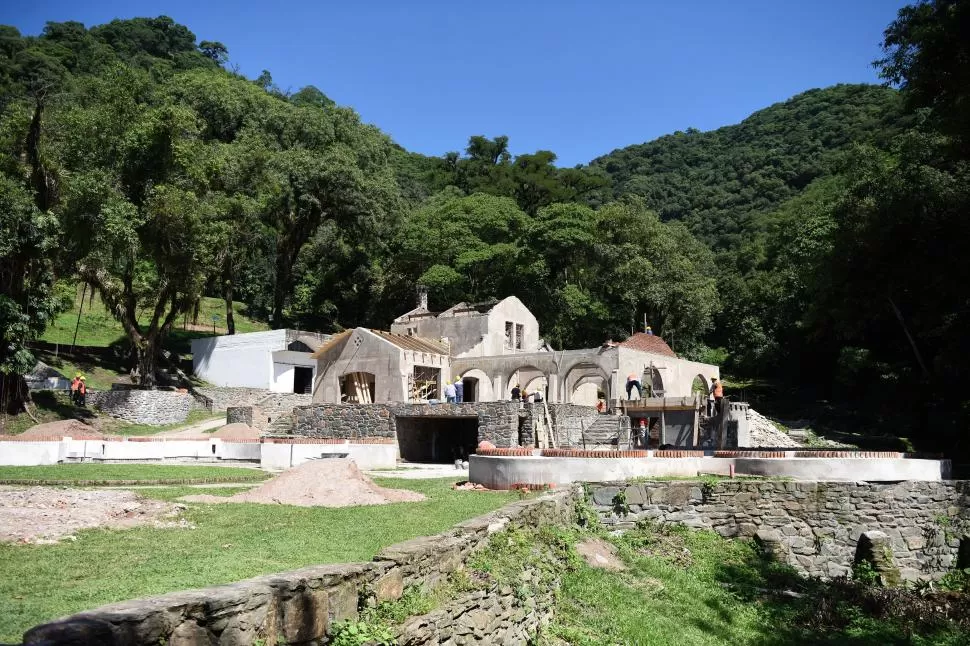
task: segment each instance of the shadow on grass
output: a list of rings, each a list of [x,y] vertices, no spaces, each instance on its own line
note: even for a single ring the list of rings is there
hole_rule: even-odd
[[[44,411],[59,419],[76,419],[83,422],[87,422],[97,417],[96,413],[89,408],[82,408],[70,403],[68,394],[58,394],[51,391],[39,391],[32,394],[33,402],[37,409]]]
[[[869,646],[921,644],[970,644],[970,595],[945,592],[919,593],[910,588],[889,589],[865,585],[843,578],[826,581],[802,576],[790,566],[771,561],[753,550],[742,563],[721,563],[715,575],[717,582],[744,602],[756,604],[764,615],[766,631],[750,643],[760,646],[780,646],[784,644],[844,645]],[[718,639],[728,639],[730,633],[721,626],[695,624]]]

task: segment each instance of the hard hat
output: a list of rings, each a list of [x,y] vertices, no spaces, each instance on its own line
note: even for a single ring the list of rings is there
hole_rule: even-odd
[[[80,380],[83,381],[87,380],[86,379],[84,375],[80,376]]]

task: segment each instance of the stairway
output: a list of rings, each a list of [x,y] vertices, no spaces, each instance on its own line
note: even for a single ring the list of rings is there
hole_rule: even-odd
[[[294,420],[291,413],[284,413],[275,419],[266,429],[266,434],[273,435],[292,435],[295,427]]]
[[[584,429],[580,441],[581,446],[584,442],[587,449],[606,448],[617,448],[620,435],[622,417],[610,415],[601,415],[595,418],[589,426],[584,425]]]

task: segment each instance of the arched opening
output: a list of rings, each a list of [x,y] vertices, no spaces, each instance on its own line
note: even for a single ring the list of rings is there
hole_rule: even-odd
[[[376,378],[373,373],[363,372],[350,372],[340,377],[340,399],[341,403],[362,403],[360,404],[373,403],[375,400],[376,388]]]
[[[527,365],[515,369],[509,376],[506,385],[505,399],[510,399],[513,388],[518,386],[520,391],[535,392],[529,389],[529,384],[536,384],[540,379],[543,383],[546,381],[544,372],[535,366]]]
[[[291,351],[308,353],[312,353],[313,351],[308,345],[301,341],[296,340],[291,342],[287,346],[287,350]]]
[[[570,369],[567,373],[564,380],[564,391],[567,396],[566,403],[570,403],[582,405],[596,406],[601,397],[608,403],[612,395],[608,375],[596,364],[578,364]]]
[[[480,369],[473,369],[464,372],[459,375],[462,381],[463,387],[463,402],[485,402],[494,400],[492,385],[491,381],[487,375]]]
[[[691,394],[702,395],[702,399],[706,399],[710,391],[709,382],[703,375],[698,375],[693,378],[691,389]]]
[[[644,388],[643,397],[661,397],[665,396],[665,391],[663,379],[661,375],[662,369],[655,366],[651,362],[651,365],[646,366],[644,370],[643,385]]]

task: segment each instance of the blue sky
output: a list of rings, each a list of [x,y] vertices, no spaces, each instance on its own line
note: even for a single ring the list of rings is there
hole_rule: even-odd
[[[312,83],[340,104],[351,106],[409,150],[436,155],[463,149],[470,134],[508,135],[513,153],[552,149],[564,166],[584,163],[611,150],[691,127],[707,130],[739,122],[750,113],[808,89],[843,82],[879,82],[870,62],[879,56],[880,34],[906,2],[893,0],[789,0],[576,2],[547,0],[433,1],[258,2],[109,0],[0,2],[0,23],[14,25],[26,34],[38,34],[46,21],[78,20],[89,26],[118,18],[166,15],[187,26],[201,39],[222,41],[241,72],[253,78],[267,68],[280,88],[295,90]]]

